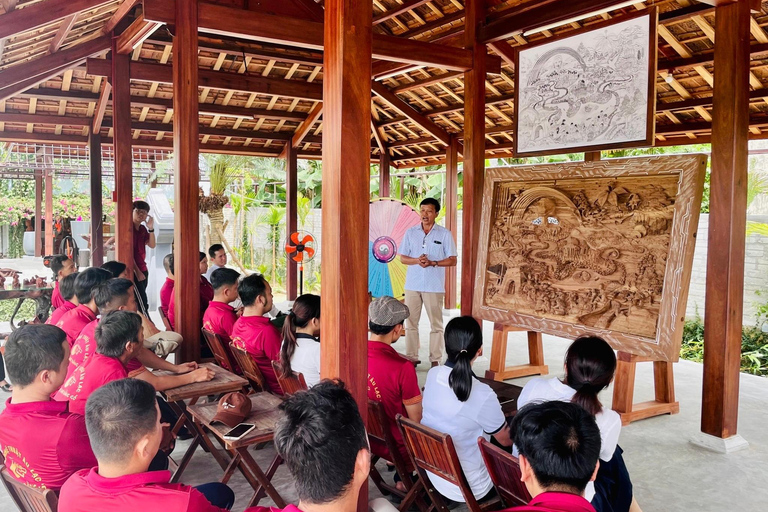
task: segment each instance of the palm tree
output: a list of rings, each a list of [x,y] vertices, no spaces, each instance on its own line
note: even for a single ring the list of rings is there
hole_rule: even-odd
[[[229,198],[226,194],[228,187],[235,181],[242,169],[250,163],[250,159],[246,157],[229,155],[205,155],[202,159],[203,167],[207,167],[210,181],[210,192],[209,196],[204,196],[201,188],[201,195],[199,205],[199,210],[207,215],[211,223],[211,228],[210,240],[211,244],[221,243],[224,229],[224,221],[223,208],[229,202]]]

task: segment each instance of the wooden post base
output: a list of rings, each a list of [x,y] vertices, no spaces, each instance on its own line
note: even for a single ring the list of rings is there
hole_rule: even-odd
[[[664,361],[655,361],[646,357],[638,356],[619,351],[617,359],[617,368],[614,386],[613,403],[613,410],[620,414],[623,426],[635,421],[665,414],[679,414],[679,402],[675,401],[673,363]],[[633,403],[636,366],[637,362],[653,362],[654,370],[655,400],[639,403]]]
[[[490,369],[486,371],[485,378],[498,381],[534,375],[548,375],[548,366],[544,364],[544,359],[541,333],[528,331],[528,342],[529,364],[506,367],[506,357],[508,338],[508,333],[523,331],[523,329],[495,323],[492,343]]]

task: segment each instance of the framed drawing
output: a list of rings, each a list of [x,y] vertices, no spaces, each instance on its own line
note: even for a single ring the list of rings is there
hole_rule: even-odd
[[[515,155],[522,157],[653,145],[655,126],[655,95],[657,56],[657,10],[653,9],[615,19],[561,37],[549,38],[540,43],[521,47],[515,54]]]
[[[615,349],[664,361],[677,361],[679,354],[707,157],[695,154],[496,168],[486,171],[480,243],[473,314],[480,318],[529,330],[573,338],[590,333],[605,338]]]

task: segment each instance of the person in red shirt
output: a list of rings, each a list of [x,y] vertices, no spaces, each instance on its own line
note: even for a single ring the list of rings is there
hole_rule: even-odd
[[[52,325],[27,325],[17,329],[9,338],[5,347],[5,357],[9,375],[15,384],[12,398],[7,401],[4,411],[0,415],[0,445],[8,472],[17,480],[29,486],[57,491],[72,474],[80,469],[92,467],[96,461],[89,444],[84,417],[69,412],[66,402],[52,401],[50,397],[64,383],[69,348],[64,331]]]
[[[92,296],[92,292],[95,287],[111,278],[111,274],[107,271],[99,268],[89,268],[80,273],[75,281],[75,292],[79,305],[75,308],[63,315],[56,326],[62,329],[66,334],[71,348],[79,334],[86,325],[96,319],[98,311],[95,301]]]
[[[204,252],[200,252],[199,268],[200,272],[200,306],[201,316],[203,316],[214,296],[214,290],[210,283],[204,276],[207,270],[207,257]],[[175,329],[175,293],[171,293],[167,316],[171,327]],[[212,357],[212,353],[209,356],[203,355],[203,357]]]
[[[84,415],[86,402],[91,393],[102,385],[112,381],[129,377],[126,366],[138,353],[143,346],[143,336],[140,316],[136,313],[125,311],[112,311],[103,317],[94,331],[97,344],[96,353],[83,364],[68,375],[64,383],[53,398],[59,401],[69,401],[70,411]]]
[[[159,308],[166,317],[168,318],[170,302],[174,292],[174,256],[172,253],[165,256],[163,260],[163,265],[166,272],[166,279],[160,290],[160,304]]]
[[[77,271],[77,268],[72,260],[67,255],[56,255],[51,257],[49,264],[51,270],[52,270],[55,281],[51,299],[52,307],[56,309],[62,306],[65,301],[60,292],[59,281],[65,277]]]
[[[143,310],[148,310],[148,301],[146,292],[149,274],[146,259],[146,247],[152,248],[156,248],[156,243],[153,217],[149,216],[150,207],[148,203],[142,200],[138,200],[133,202],[133,247],[135,280],[138,292],[143,305]]]
[[[162,442],[163,428],[155,399],[155,391],[149,384],[133,379],[126,379],[108,383],[97,390],[89,398],[86,409],[86,422],[92,448],[98,461],[98,466],[76,472],[62,487],[58,504],[58,512],[88,512],[103,510],[115,512],[158,511],[191,512],[222,512],[232,507],[235,499],[234,492],[224,484],[214,483],[193,488],[179,483],[170,484],[171,473],[167,471],[147,471]]]
[[[404,329],[404,323],[410,314],[409,307],[390,296],[383,296],[372,301],[369,307],[369,329],[371,333],[368,343],[368,398],[382,403],[386,414],[390,421],[390,429],[404,460],[410,462],[401,433],[395,420],[398,413],[416,422],[420,422],[422,417],[422,395],[413,363],[397,353],[391,345],[399,340]],[[385,446],[373,446],[372,451],[378,456],[391,461],[392,458]],[[397,487],[406,490],[396,474]]]
[[[355,400],[345,388],[343,383],[325,380],[306,391],[289,396],[279,407],[283,415],[275,426],[274,441],[277,453],[281,456],[293,477],[299,501],[298,506],[290,505],[283,510],[287,512],[356,512],[361,487],[367,484],[371,459],[366,431]],[[245,512],[279,512],[278,508],[252,507]]]
[[[551,401],[526,405],[519,410],[512,421],[511,432],[519,453],[519,463],[523,481],[532,498],[528,505],[508,509],[503,512],[595,512],[594,508],[583,496],[587,483],[595,479],[598,471],[601,442],[600,430],[593,416],[579,405],[571,402]]]
[[[257,274],[253,274],[242,279],[238,286],[238,293],[244,307],[242,315],[236,322],[232,330],[232,342],[247,351],[259,368],[265,379],[267,390],[279,395],[283,394],[272,366],[272,361],[279,361],[282,340],[281,334],[265,315],[273,308],[273,297],[271,287],[264,277]]]
[[[77,307],[77,300],[75,293],[74,283],[79,273],[75,272],[59,280],[58,284],[61,296],[64,301],[64,303],[53,311],[45,323],[51,325],[55,326],[65,313]]]
[[[230,304],[238,299],[238,281],[240,277],[240,273],[232,269],[226,268],[221,268],[214,271],[211,275],[211,284],[214,290],[214,297],[206,311],[203,317],[203,328],[218,335],[224,344],[224,349],[229,352],[229,345],[233,328],[238,316]],[[231,354],[229,359],[234,360]]]

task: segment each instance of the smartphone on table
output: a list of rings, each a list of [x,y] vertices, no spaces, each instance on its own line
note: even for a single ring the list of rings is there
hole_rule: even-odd
[[[241,438],[255,428],[254,424],[245,423],[241,423],[224,434],[224,439],[229,440],[237,440]]]

